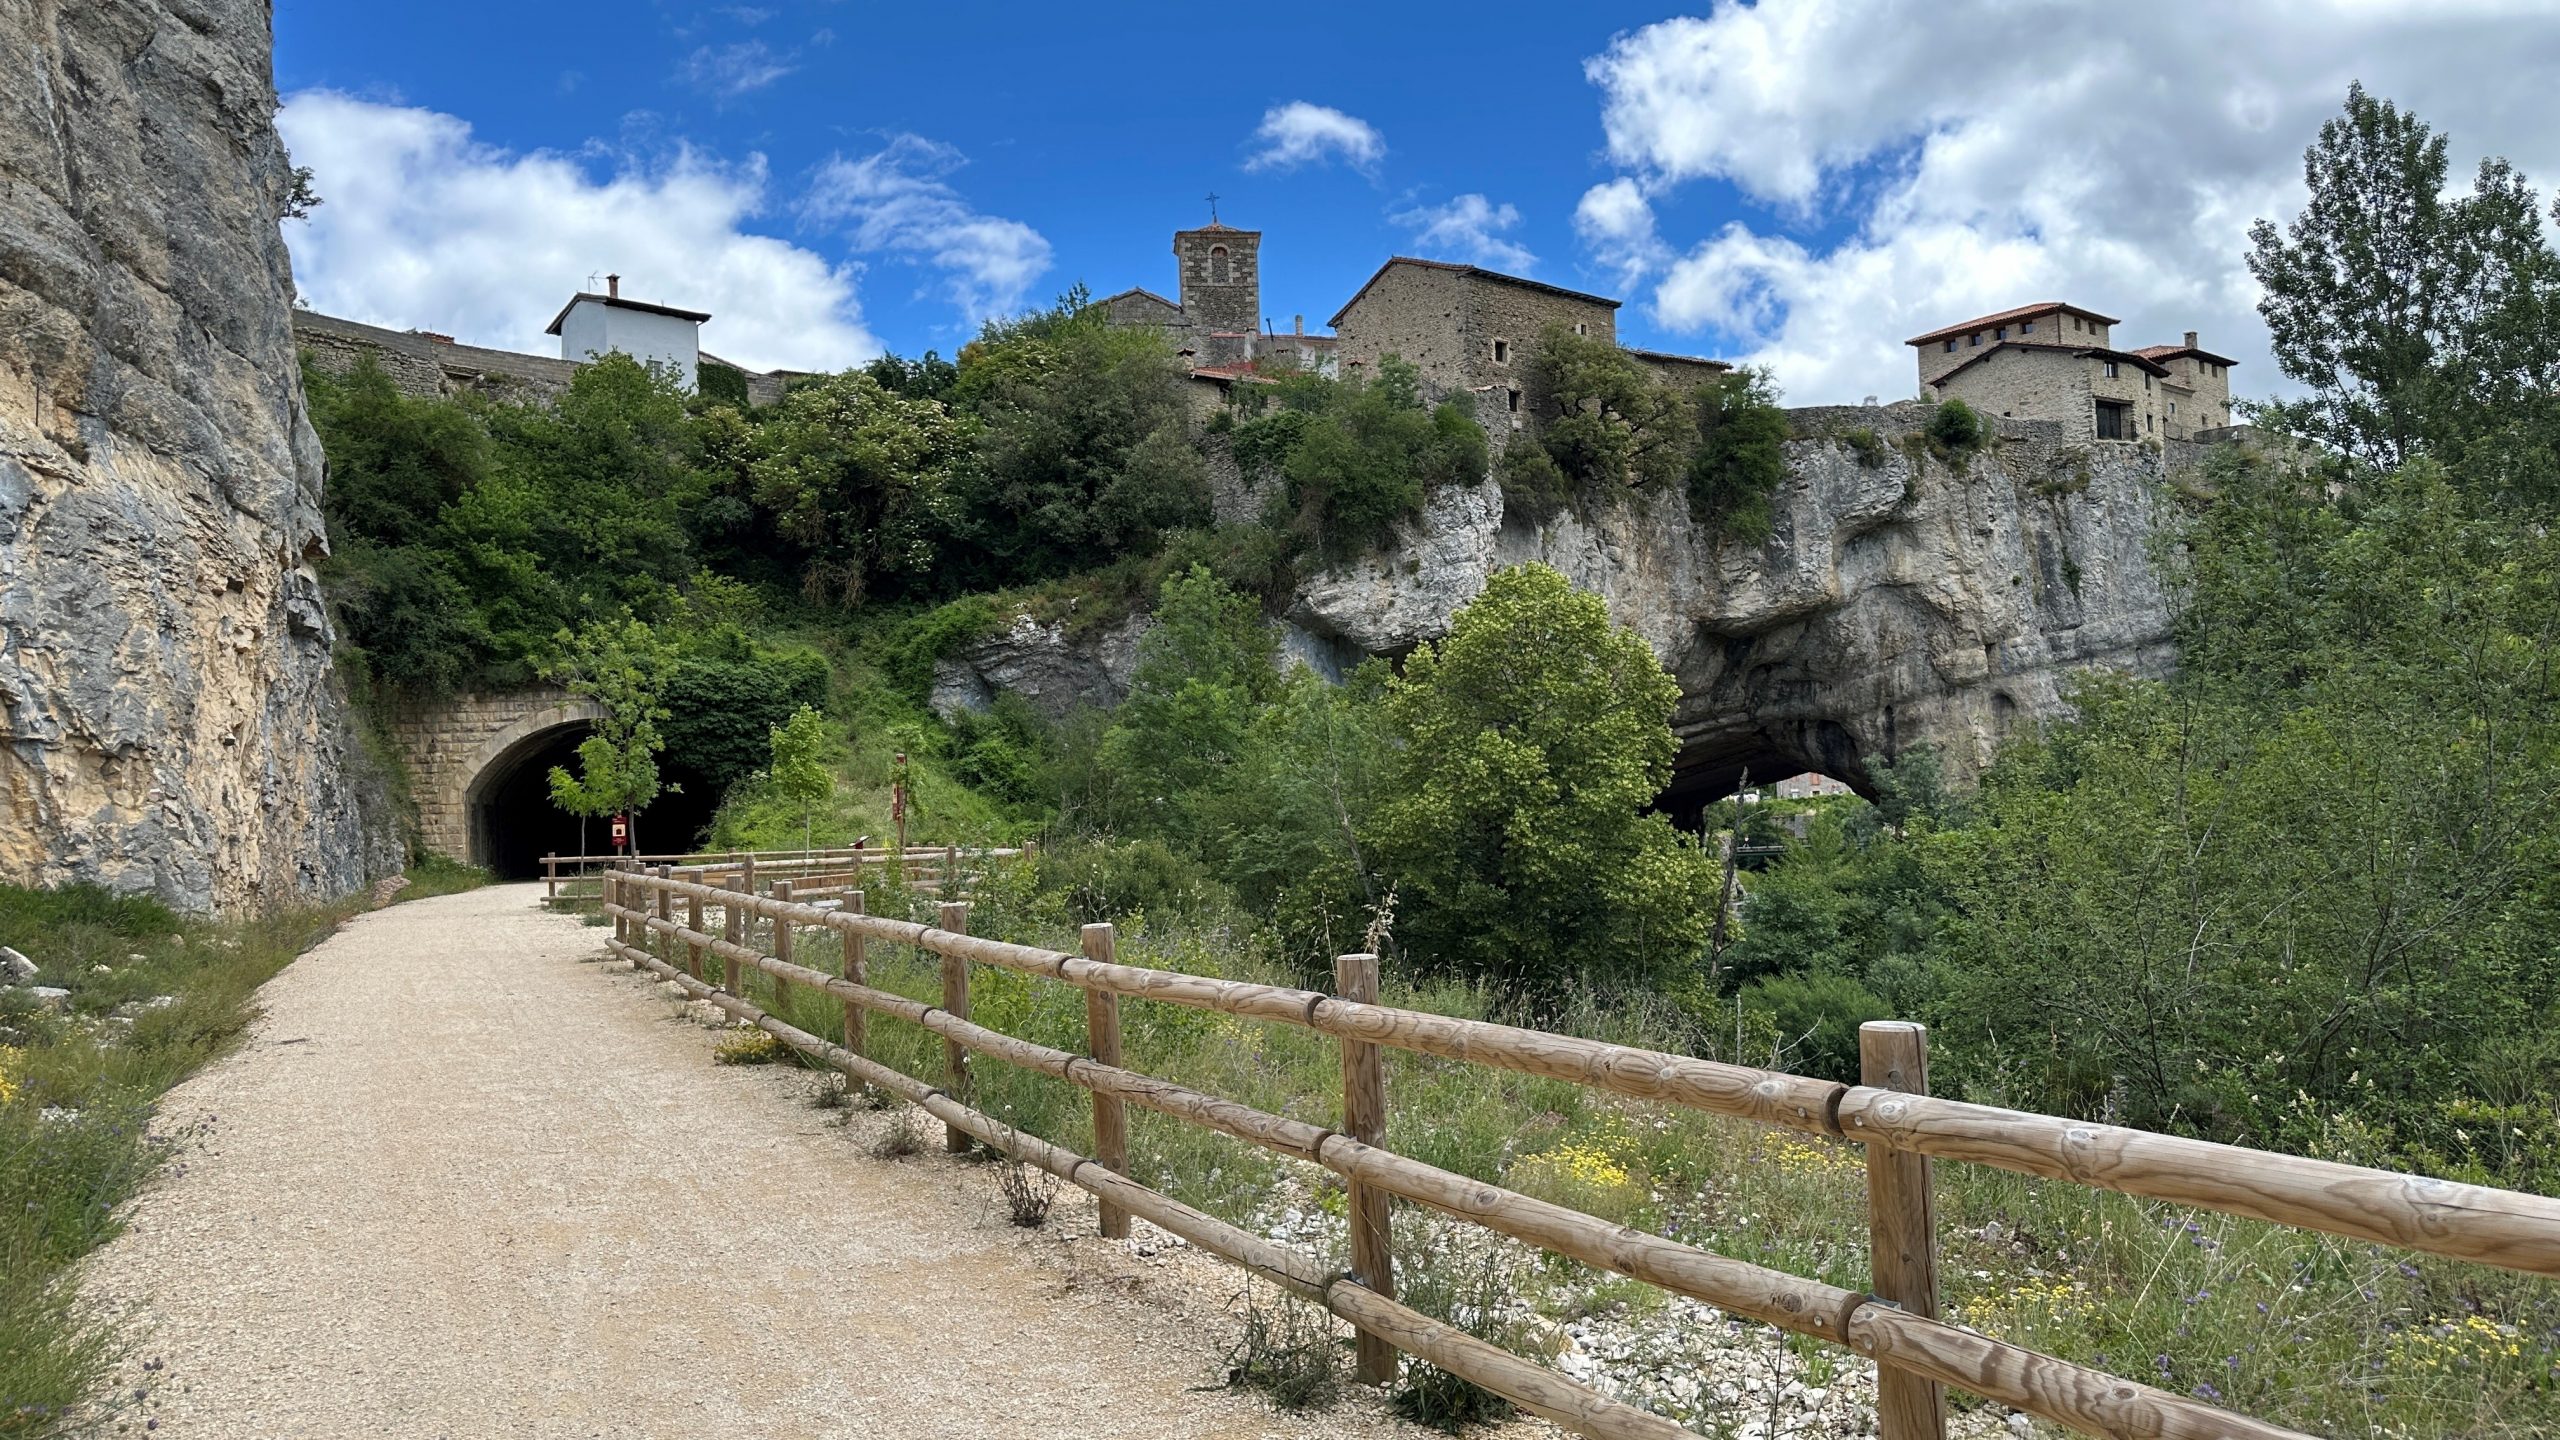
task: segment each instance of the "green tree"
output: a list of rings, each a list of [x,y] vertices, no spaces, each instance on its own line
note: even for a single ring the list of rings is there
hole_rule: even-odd
[[[1115,772],[1119,821],[1139,833],[1159,836],[1194,849],[1203,837],[1198,805],[1236,761],[1257,708],[1277,686],[1276,635],[1252,599],[1238,594],[1201,566],[1164,580],[1153,626],[1142,640],[1129,694],[1102,738],[1100,760]]]
[[[603,712],[594,733],[580,748],[581,772],[573,778],[557,767],[549,776],[554,795],[578,796],[630,817],[630,844],[639,852],[638,820],[663,789],[656,758],[665,746],[657,726],[669,716],[660,694],[672,650],[651,626],[625,612],[615,619],[592,621],[575,631],[563,630],[555,636],[555,655],[542,671],[545,677],[596,703]]]
[[[801,808],[804,821],[804,853],[813,848],[814,810],[833,794],[834,775],[825,762],[826,736],[822,716],[813,708],[803,705],[786,721],[770,731],[771,759],[767,774],[776,796]]]
[[[1673,483],[1690,467],[1698,446],[1697,419],[1688,397],[1663,384],[1638,360],[1610,341],[1578,335],[1559,324],[1544,328],[1526,368],[1528,404],[1541,425],[1541,440],[1548,455],[1571,486],[1621,490]]]
[[[2369,465],[2392,466],[2429,454],[2490,494],[2547,501],[2560,493],[2555,443],[2560,437],[2560,259],[2547,244],[2535,195],[2504,159],[2483,161],[2467,196],[2448,192],[2447,139],[2411,113],[2368,95],[2359,83],[2304,156],[2307,203],[2286,226],[2262,219],[2251,226],[2251,263],[2280,371],[2310,392],[2304,399],[2265,407],[2271,420]]]
[[[1679,690],[1641,637],[1612,625],[1602,602],[1543,565],[1497,572],[1481,595],[1458,613],[1444,642],[1419,646],[1387,693],[1387,714],[1398,747],[1370,835],[1377,867],[1397,887],[1400,948],[1420,966],[1486,978],[1508,991],[1552,998],[1579,978],[1614,987],[1661,980],[1694,965],[1706,940],[1715,868],[1700,848],[1647,808],[1667,782],[1677,743],[1668,726]]]
[[[750,466],[755,501],[773,515],[775,530],[800,555],[803,596],[849,608],[875,591],[922,583],[934,568],[946,477],[963,448],[964,432],[936,400],[906,398],[860,372],[849,372],[793,388],[754,428]]]
[[[1691,514],[1722,537],[1755,544],[1768,540],[1775,523],[1774,495],[1786,476],[1784,446],[1790,430],[1770,376],[1763,369],[1733,372],[1696,388],[1691,405],[1699,431],[1699,443],[1688,472]]]

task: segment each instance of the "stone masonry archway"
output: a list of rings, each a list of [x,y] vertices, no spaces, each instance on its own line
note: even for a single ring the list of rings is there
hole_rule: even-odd
[[[394,731],[409,764],[423,843],[429,851],[468,863],[488,865],[498,858],[503,838],[491,833],[488,815],[476,814],[506,782],[517,779],[530,764],[557,749],[572,748],[604,714],[600,706],[557,688],[498,694],[466,694],[408,711],[395,722]]]

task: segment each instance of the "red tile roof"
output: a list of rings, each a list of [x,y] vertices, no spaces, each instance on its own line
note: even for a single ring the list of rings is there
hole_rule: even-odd
[[[2038,317],[2048,313],[2071,313],[2107,326],[2118,323],[2118,319],[2062,302],[2038,302],[1966,321],[1929,332],[1906,341],[1906,345],[1919,346],[1938,342],[1950,337],[1997,326],[2010,322]]]
[[[606,306],[668,316],[700,323],[713,318],[706,312],[697,312],[615,296],[582,292],[573,296],[546,329],[545,334],[558,335],[567,316],[582,300]]]
[[[2063,343],[2008,340],[1987,345],[1974,352],[1963,362],[1927,383],[1933,386],[1942,386],[1957,375],[2003,350],[2040,351],[2129,363],[2158,376],[2169,375],[2167,367],[2154,360],[2134,352]]]
[[[2142,347],[2129,352],[2158,362],[2185,355],[2193,355],[2207,362],[2227,366],[2234,365],[2241,362],[2192,346],[2177,344]]]

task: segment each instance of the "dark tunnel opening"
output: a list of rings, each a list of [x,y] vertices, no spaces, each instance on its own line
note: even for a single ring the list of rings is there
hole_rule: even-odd
[[[492,762],[473,785],[470,809],[473,860],[501,880],[542,877],[544,854],[611,854],[610,819],[584,821],[583,846],[580,819],[557,808],[550,800],[548,774],[554,766],[576,769],[576,749],[592,732],[592,725],[576,722],[532,737]],[[701,777],[661,757],[662,782],[681,788],[679,793],[663,793],[636,821],[637,839],[645,853],[669,853],[695,846],[710,823],[720,798]]]

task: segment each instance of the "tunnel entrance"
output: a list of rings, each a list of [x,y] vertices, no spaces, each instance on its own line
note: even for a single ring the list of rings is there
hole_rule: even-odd
[[[585,821],[583,852],[580,819],[562,811],[550,801],[548,773],[555,766],[576,769],[576,747],[594,732],[591,722],[575,721],[545,729],[516,743],[484,767],[469,790],[471,860],[502,880],[542,877],[544,854],[611,854],[609,819]],[[637,819],[637,838],[647,853],[666,853],[694,846],[708,827],[720,799],[701,777],[661,756],[662,781],[681,787],[681,793],[665,793]]]

